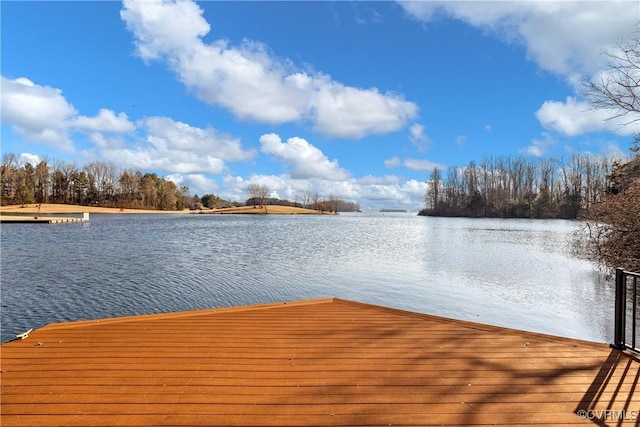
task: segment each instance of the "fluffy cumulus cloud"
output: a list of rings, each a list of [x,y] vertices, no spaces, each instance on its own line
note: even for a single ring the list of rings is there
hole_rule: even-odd
[[[367,207],[380,208],[389,207],[396,208],[417,209],[421,207],[424,193],[426,190],[426,183],[420,182],[416,180],[409,180],[402,182],[372,184],[368,183],[364,185],[358,182],[355,183],[360,199],[365,201],[364,203]]]
[[[78,116],[73,122],[73,126],[78,129],[95,132],[126,133],[133,132],[135,129],[135,125],[130,121],[125,113],[121,113],[117,115],[112,110],[106,109],[101,109],[96,117]]]
[[[209,154],[223,160],[234,161],[248,160],[254,157],[255,150],[244,150],[239,139],[217,131],[210,127],[204,129],[191,126],[185,123],[164,117],[151,117],[143,121],[144,126],[147,131],[148,139],[154,146],[171,151],[177,151],[192,152],[199,155]]]
[[[129,30],[133,33],[138,55],[145,61],[162,60],[168,64],[182,83],[204,102],[226,108],[239,118],[273,124],[309,120],[316,131],[331,137],[359,138],[371,134],[381,134],[399,130],[411,119],[417,115],[417,106],[395,93],[383,93],[375,88],[364,89],[346,86],[321,73],[311,73],[298,70],[291,62],[275,58],[264,44],[247,40],[240,46],[231,46],[225,40],[202,41],[211,29],[201,9],[192,1],[143,1],[125,0],[121,15]]]
[[[293,179],[320,178],[334,181],[347,179],[350,174],[339,166],[337,160],[330,161],[318,148],[314,146],[304,139],[299,137],[294,137],[290,138],[284,143],[278,134],[265,134],[260,137],[261,150],[263,153],[271,155],[291,167],[290,174]]]
[[[39,85],[26,78],[8,79],[3,76],[1,80],[2,95],[1,100],[1,116],[2,124],[10,125],[14,130],[23,135],[30,141],[44,143],[64,151],[73,151],[73,144],[69,137],[69,128],[72,120],[77,114],[75,109],[64,97],[59,89]]]
[[[621,135],[632,135],[640,132],[640,123],[636,122],[632,123],[628,123],[629,119],[624,117],[612,118],[614,114],[613,110],[597,109],[591,108],[589,104],[583,101],[578,100],[574,97],[567,97],[564,102],[556,101],[546,101],[536,113],[536,117],[544,127],[558,132],[567,136],[576,136],[592,132],[609,131]]]
[[[493,1],[481,2],[470,1],[454,2],[398,2],[408,14],[421,21],[427,22],[439,15],[456,18],[511,43],[522,45],[526,50],[527,57],[542,69],[562,76],[579,91],[582,78],[605,72],[607,58],[602,52],[615,50],[615,41],[631,36],[637,28],[638,14],[638,2],[621,0],[617,1],[542,1],[520,2]],[[575,136],[591,132],[610,131],[625,135],[637,132],[638,127],[622,128],[619,121],[606,120],[616,113],[610,110],[591,110],[582,102],[570,97],[563,101],[546,101],[536,114],[542,125],[568,136]]]
[[[315,89],[312,94],[310,107],[313,111],[314,129],[322,134],[333,137],[360,138],[370,134],[383,134],[398,130],[404,126],[408,120],[417,115],[417,106],[404,100],[400,95],[391,93],[382,94],[376,89],[361,89],[345,86],[339,83],[330,81],[326,76],[315,80]]]
[[[524,45],[528,57],[543,69],[569,76],[575,72],[590,73],[600,68],[603,60],[600,53],[616,40],[629,35],[634,31],[638,17],[638,5],[634,2],[622,0],[620,1],[533,1],[527,2],[485,1],[437,2],[399,2],[406,12],[420,21],[427,22],[441,14],[457,19],[496,35],[507,41]]]
[[[3,123],[10,126],[18,133],[24,136],[28,142],[43,143],[63,151],[71,152],[75,149],[71,134],[76,133],[88,134],[90,141],[99,147],[111,145],[117,143],[111,138],[105,137],[104,133],[111,134],[122,134],[134,132],[136,127],[123,112],[118,114],[108,109],[101,109],[95,117],[80,115],[71,104],[63,95],[60,89],[39,85],[24,77],[11,80],[2,76],[1,118]]]
[[[209,194],[218,189],[217,183],[203,174],[167,174],[164,178],[175,183],[179,187],[185,186],[189,188],[192,195],[200,195]]]
[[[153,170],[162,171],[172,174],[198,174],[206,173],[219,174],[225,172],[225,161],[242,161],[250,159],[256,154],[254,150],[245,150],[238,139],[218,132],[214,129],[209,127],[204,129],[191,126],[187,124],[164,117],[150,117],[140,122],[140,126],[145,130],[145,140],[135,146],[129,146],[113,148],[105,148],[100,151],[104,158],[122,165],[143,170]]]

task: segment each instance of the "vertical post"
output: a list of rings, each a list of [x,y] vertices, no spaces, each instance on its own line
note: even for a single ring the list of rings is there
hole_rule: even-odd
[[[635,350],[637,349],[636,343],[637,325],[637,305],[638,300],[637,287],[637,282],[638,276],[633,276],[633,291],[632,296],[633,294],[632,318],[632,329],[631,348]]]
[[[624,270],[616,267],[615,276],[615,313],[614,344],[615,347],[621,349],[625,349],[626,309],[626,283]]]

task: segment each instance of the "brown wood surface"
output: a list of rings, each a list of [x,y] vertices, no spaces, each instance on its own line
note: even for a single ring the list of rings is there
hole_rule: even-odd
[[[53,324],[32,332],[27,339],[7,343],[1,346],[1,389],[0,420],[1,426],[74,425],[82,426],[151,425],[501,425],[637,425],[640,414],[640,363],[635,357],[600,344],[465,322],[335,299]],[[584,410],[590,419],[580,418]]]

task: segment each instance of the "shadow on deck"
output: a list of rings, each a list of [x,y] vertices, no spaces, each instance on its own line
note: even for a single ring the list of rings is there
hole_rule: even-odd
[[[634,357],[606,345],[443,318],[336,299],[56,324],[34,331],[28,339],[2,345],[2,425],[380,425],[594,425],[635,424],[632,418],[640,408],[640,398],[636,393],[640,364]]]

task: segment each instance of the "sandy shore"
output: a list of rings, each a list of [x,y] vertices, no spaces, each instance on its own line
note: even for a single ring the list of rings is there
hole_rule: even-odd
[[[37,204],[30,204],[22,206],[18,205],[4,206],[0,207],[0,215],[29,214],[79,214],[87,212],[92,213],[117,214],[174,214],[189,213],[189,210],[179,211],[166,211],[156,210],[134,209],[107,208],[103,207],[82,206],[59,204],[42,204],[39,211]]]
[[[310,209],[287,206],[273,205],[267,205],[261,208],[256,208],[253,206],[247,206],[217,209],[194,211],[190,211],[186,209],[182,211],[168,211],[141,209],[126,209],[71,205],[59,204],[42,204],[39,211],[37,204],[29,204],[24,206],[18,205],[4,206],[0,207],[0,215],[38,214],[42,215],[51,214],[79,214],[83,213],[118,214],[181,214],[185,213],[220,214],[301,214],[324,215],[332,215],[332,213]]]

